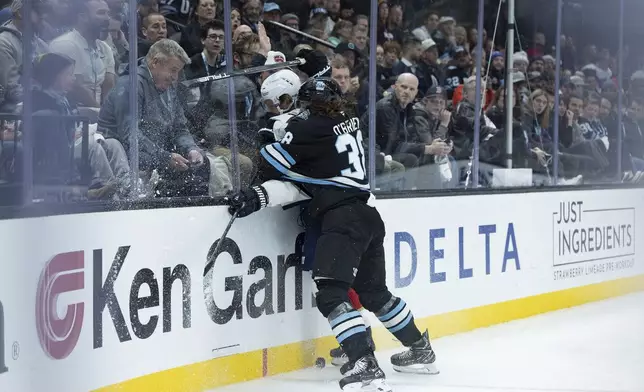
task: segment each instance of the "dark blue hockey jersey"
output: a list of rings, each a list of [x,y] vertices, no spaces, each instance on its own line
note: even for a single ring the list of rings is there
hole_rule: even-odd
[[[310,208],[313,216],[318,215],[332,207],[357,199],[368,201],[371,197],[368,180],[360,121],[357,117],[344,116],[333,118],[316,115],[310,115],[307,119],[290,121],[281,141],[264,146],[260,151],[263,161],[260,166],[260,174],[263,180],[276,180],[292,182],[312,199]]]

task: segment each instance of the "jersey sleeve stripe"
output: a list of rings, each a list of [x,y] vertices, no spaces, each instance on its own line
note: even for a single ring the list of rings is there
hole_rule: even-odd
[[[284,149],[280,143],[274,143],[273,145],[277,151],[279,151],[282,155],[290,164],[291,165],[295,165],[296,162],[294,158]]]
[[[269,145],[261,150],[261,154],[268,163],[281,173],[282,173],[285,179],[296,182],[306,183],[318,185],[327,185],[341,187],[345,188],[349,188],[349,186],[340,184],[333,181],[324,180],[320,179],[315,179],[301,175],[291,171],[285,166],[272,156],[268,151],[271,146]]]
[[[343,177],[336,177],[325,179],[316,179],[299,174],[290,170],[290,165],[285,160],[283,156],[271,145],[266,145],[260,152],[264,159],[279,172],[282,173],[285,179],[296,182],[320,185],[334,186],[344,188],[355,188],[363,190],[369,190],[369,184],[366,180],[362,183]]]
[[[266,151],[266,153],[279,163],[279,164],[283,166],[287,169],[291,169],[291,165],[288,160],[288,159],[281,154],[280,151],[275,148],[275,144],[270,144],[265,146],[262,150],[262,152]]]

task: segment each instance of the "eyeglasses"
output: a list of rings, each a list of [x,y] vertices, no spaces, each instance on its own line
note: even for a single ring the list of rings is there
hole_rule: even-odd
[[[211,34],[207,36],[207,38],[215,41],[220,40],[218,41],[224,40],[224,36],[225,37],[223,34]]]

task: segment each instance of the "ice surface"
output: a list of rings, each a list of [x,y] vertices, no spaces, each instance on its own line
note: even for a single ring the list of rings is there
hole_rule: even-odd
[[[392,352],[378,353],[378,358],[389,379],[394,392],[486,392],[490,391],[511,392],[644,392],[644,292],[546,314],[497,326],[435,340],[434,345],[438,358],[437,365],[442,374],[433,376],[400,374],[393,371],[388,359]],[[245,383],[214,389],[218,392],[271,392],[298,391],[315,392],[340,391],[337,382],[340,376],[338,368],[329,365],[324,369],[308,369]]]

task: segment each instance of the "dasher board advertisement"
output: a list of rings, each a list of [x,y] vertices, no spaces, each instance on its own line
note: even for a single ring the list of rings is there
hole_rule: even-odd
[[[226,207],[198,207],[176,209],[98,213],[30,219],[0,221],[0,237],[17,239],[3,244],[4,270],[0,277],[0,391],[36,391],[145,390],[172,390],[172,382],[180,383],[186,391],[197,391],[244,379],[260,377],[309,365],[311,352],[323,352],[332,341],[330,327],[315,307],[311,277],[303,269],[294,249],[303,240],[296,210],[269,209],[235,222],[217,257],[211,274],[203,277],[204,267],[229,219]],[[548,300],[525,302],[522,316],[571,305],[569,297],[587,301],[638,289],[644,274],[644,261],[636,246],[644,238],[636,222],[644,222],[644,190],[610,190],[381,200],[376,203],[388,229],[385,244],[389,288],[408,302],[419,324],[439,336],[482,326],[468,317],[468,325],[435,322],[438,318],[489,307],[489,324],[517,317],[499,304],[549,295]],[[575,296],[558,294],[580,289]]]

